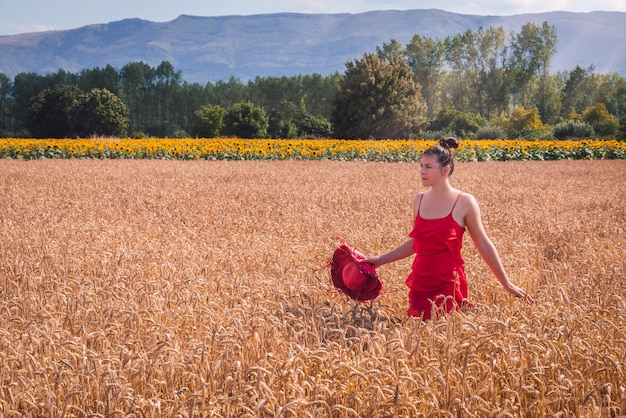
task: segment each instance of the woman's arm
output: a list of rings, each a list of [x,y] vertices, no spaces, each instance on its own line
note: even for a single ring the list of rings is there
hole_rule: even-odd
[[[402,259],[414,254],[414,251],[412,245],[414,240],[411,238],[399,246],[392,250],[382,255],[373,257],[368,257],[361,261],[363,262],[371,264],[375,267]]]
[[[478,204],[473,196],[465,194],[467,209],[465,216],[465,223],[468,231],[480,255],[501,284],[506,290],[517,297],[522,298],[529,304],[534,303],[533,299],[522,289],[511,282],[503,266],[497,250],[485,231],[482,222],[480,211]]]

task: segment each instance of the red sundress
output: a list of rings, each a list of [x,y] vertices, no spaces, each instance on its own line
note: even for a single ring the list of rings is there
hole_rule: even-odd
[[[409,288],[409,307],[406,314],[413,317],[420,317],[425,320],[431,319],[433,315],[437,317],[454,309],[464,306],[473,305],[467,301],[468,293],[468,286],[461,252],[465,228],[460,226],[452,217],[452,213],[462,193],[457,197],[449,214],[443,218],[433,219],[423,219],[419,212],[422,196],[420,199],[413,229],[409,235],[413,240],[413,245],[416,255],[412,265],[412,271],[406,280],[406,284]]]

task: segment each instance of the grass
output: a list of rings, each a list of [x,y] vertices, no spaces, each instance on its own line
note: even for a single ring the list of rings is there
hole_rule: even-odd
[[[355,306],[331,288],[326,263],[340,237],[367,254],[381,253],[404,241],[411,225],[410,199],[420,189],[417,163],[310,161],[0,160],[0,416],[152,417],[451,416],[617,416],[626,414],[626,286],[624,279],[626,212],[626,161],[459,162],[451,183],[475,196],[481,205],[484,223],[513,281],[531,291],[537,304],[529,307],[502,290],[469,241],[464,252],[474,310],[451,314],[440,321],[425,323],[406,317],[409,259],[378,269],[384,284],[383,297],[371,304]]]

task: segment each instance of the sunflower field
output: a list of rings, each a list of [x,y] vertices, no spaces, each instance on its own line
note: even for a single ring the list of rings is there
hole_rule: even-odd
[[[415,161],[426,148],[437,142],[433,140],[352,140],[330,139],[236,139],[230,138],[200,139],[23,139],[0,139],[0,158],[31,159],[54,158],[136,159],[219,160],[282,160],[286,159],[387,161],[392,162]],[[461,141],[455,157],[460,161],[487,161],[589,159],[626,159],[626,142],[612,140],[594,139],[590,140],[469,140]]]

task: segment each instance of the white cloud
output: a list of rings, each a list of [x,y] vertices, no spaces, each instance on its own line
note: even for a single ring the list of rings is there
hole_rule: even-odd
[[[34,23],[24,24],[20,24],[12,22],[5,22],[2,26],[7,29],[4,30],[14,34],[36,32],[51,31],[56,29],[50,25]]]

